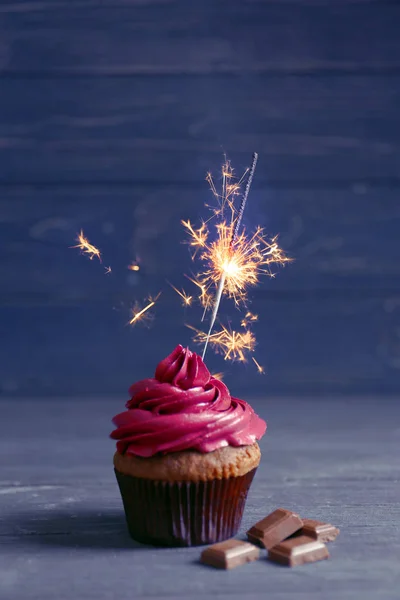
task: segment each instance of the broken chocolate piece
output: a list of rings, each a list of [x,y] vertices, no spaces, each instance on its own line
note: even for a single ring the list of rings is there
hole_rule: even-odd
[[[252,544],[242,541],[234,539],[230,539],[213,545],[205,549],[201,555],[201,562],[216,568],[227,569],[231,569],[258,559],[260,554],[260,550]]]
[[[313,562],[329,558],[329,553],[327,548],[324,543],[304,535],[295,536],[280,543],[270,550],[268,554],[269,560],[291,567]]]
[[[303,522],[297,514],[284,508],[279,508],[250,528],[247,532],[247,536],[250,542],[255,543],[269,549],[275,546],[280,542],[293,534],[303,527]]]
[[[303,519],[303,525],[302,529],[298,533],[298,535],[306,535],[314,539],[324,542],[334,541],[339,534],[340,530],[329,523],[325,523],[317,520],[309,519]]]

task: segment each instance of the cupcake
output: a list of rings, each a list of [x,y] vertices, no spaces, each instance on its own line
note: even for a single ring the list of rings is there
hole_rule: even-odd
[[[179,345],[170,355],[158,364],[154,377],[137,382],[129,390],[130,399],[126,405],[127,410],[115,416],[113,421],[116,427],[110,436],[117,441],[117,450],[114,456],[114,467],[123,502],[128,527],[131,537],[139,542],[165,546],[191,546],[219,542],[235,535],[240,525],[247,494],[260,460],[260,450],[257,442],[265,432],[266,424],[245,401],[232,397],[224,383],[212,377],[200,356]]]

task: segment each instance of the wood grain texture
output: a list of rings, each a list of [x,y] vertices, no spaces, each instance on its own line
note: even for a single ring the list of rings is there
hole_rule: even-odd
[[[265,2],[236,0],[229,2],[170,0],[151,2],[121,0],[113,2],[75,0],[47,2],[4,2],[0,8],[2,32],[0,46],[0,73],[32,75],[73,75],[192,74],[201,75],[209,73],[313,73],[322,71],[349,72],[364,70],[371,73],[398,70],[400,66],[400,44],[397,32],[400,19],[400,8],[397,2],[374,1],[271,1]]]
[[[265,396],[252,402],[254,408],[269,424],[268,432],[261,442],[262,460],[250,493],[239,537],[255,522],[280,505],[304,515],[333,523],[342,529],[337,541],[328,546],[332,557],[327,561],[290,570],[268,563],[265,558],[228,573],[201,566],[198,561],[201,549],[155,549],[134,543],[127,535],[121,502],[112,470],[113,443],[108,438],[111,416],[122,408],[122,400],[113,398],[83,402],[79,396],[69,400],[2,402],[3,415],[0,421],[1,478],[0,487],[0,595],[9,600],[53,599],[55,589],[60,600],[95,598],[108,599],[118,591],[118,597],[153,598],[168,597],[199,598],[209,595],[224,598],[264,599],[266,586],[270,597],[279,599],[291,596],[298,598],[359,600],[397,600],[399,581],[398,562],[400,558],[399,531],[400,508],[398,490],[399,403],[397,399],[367,398],[331,398],[323,403],[296,398],[286,399]],[[13,435],[18,422],[18,439]]]
[[[176,343],[191,343],[185,322],[200,327],[200,308],[185,311],[168,282],[192,292],[196,292],[184,275],[193,271],[188,248],[181,243],[184,237],[179,218],[205,215],[202,206],[208,189],[171,187],[161,192],[158,188],[121,186],[21,187],[9,189],[3,193],[0,223],[0,301],[1,307],[0,390],[16,394],[72,394],[78,389],[87,393],[124,392],[131,381],[153,372],[155,360],[169,353]],[[230,373],[237,390],[246,393],[248,377],[254,391],[272,390],[276,393],[320,393],[325,390],[352,392],[374,390],[388,393],[396,391],[399,378],[399,206],[396,189],[356,187],[351,190],[289,190],[258,187],[254,190],[245,223],[250,227],[261,221],[271,233],[282,231],[281,243],[296,261],[250,293],[252,310],[261,316],[255,329],[259,343],[255,357],[267,368],[267,377],[256,376],[254,366],[235,368],[212,354],[207,358],[211,369]],[[132,304],[162,291],[151,328],[126,328]],[[103,252],[103,264],[90,261],[71,248],[80,227]],[[241,317],[228,301],[223,306],[222,320],[237,329]],[[140,256],[141,271],[137,274],[126,270],[127,263]],[[105,265],[112,265],[112,275],[104,275]]]
[[[234,394],[247,397],[251,393],[290,393],[316,395],[331,393],[395,393],[398,388],[400,361],[400,295],[373,297],[363,292],[344,297],[331,290],[322,295],[315,292],[301,295],[258,294],[250,307],[261,316],[255,329],[258,342],[255,357],[266,368],[266,376],[258,375],[254,364],[229,364],[210,350],[207,355],[207,365],[212,372],[223,372]],[[2,396],[13,393],[14,397],[30,395],[67,395],[77,392],[91,394],[115,393],[125,398],[129,386],[136,380],[152,376],[157,362],[169,354],[178,343],[196,348],[191,341],[191,333],[185,326],[186,322],[200,328],[201,310],[185,313],[167,293],[154,310],[154,320],[150,328],[139,326],[132,328],[126,326],[129,319],[129,301],[112,304],[91,303],[75,308],[34,307],[30,301],[25,308],[3,308],[0,312],[0,391]],[[235,309],[224,306],[222,321],[237,330],[239,317]]]
[[[138,186],[81,186],[23,187],[3,189],[0,202],[0,279],[4,284],[0,291],[0,305],[36,303],[66,305],[103,301],[111,303],[136,293],[143,294],[168,287],[167,280],[176,285],[195,290],[185,276],[199,269],[199,261],[191,262],[188,246],[182,243],[187,239],[180,220],[188,217],[195,223],[208,214],[203,202],[211,199],[206,182],[200,181],[198,187],[172,186],[163,188]],[[244,223],[250,231],[260,223],[271,236],[280,233],[280,244],[295,261],[284,269],[279,269],[274,280],[264,280],[259,288],[269,293],[322,289],[380,291],[388,297],[399,290],[400,248],[397,240],[400,223],[400,206],[397,189],[356,185],[349,189],[319,189],[289,190],[260,185],[253,189]],[[79,251],[71,249],[80,228],[103,253],[103,264],[79,255]],[[139,257],[141,270],[137,275],[127,270],[127,265]],[[104,267],[110,265],[114,271],[105,277]]]
[[[60,186],[49,188],[25,187],[3,191],[0,206],[0,279],[5,283],[0,292],[0,304],[19,301],[25,304],[39,292],[45,303],[74,303],[110,298],[124,297],[134,289],[165,287],[166,280],[191,288],[184,276],[199,268],[199,264],[190,260],[189,247],[182,243],[187,238],[179,219],[188,217],[194,222],[207,215],[203,202],[210,196],[205,181],[202,190],[175,186],[163,189],[134,186],[98,186],[70,188]],[[280,244],[295,260],[291,265],[279,270],[275,280],[265,282],[260,288],[270,291],[316,289],[355,289],[397,291],[399,286],[400,250],[398,243],[400,208],[397,189],[356,186],[347,190],[284,190],[258,186],[252,194],[245,220],[249,230],[261,223],[272,236],[280,232]],[[78,250],[72,250],[78,231],[82,228],[103,253],[103,264],[81,257]],[[139,256],[142,271],[135,275],[127,270],[127,265]],[[104,266],[112,265],[113,273],[105,277]]]
[[[201,79],[192,77],[92,79],[70,80],[39,79],[31,82],[21,79],[7,81],[0,98],[0,179],[3,183],[46,182],[146,182],[157,183],[202,181],[205,171],[216,169],[225,150],[238,170],[246,166],[253,150],[257,150],[261,158],[256,182],[285,185],[330,184],[364,180],[397,182],[400,165],[399,130],[400,76],[368,78],[363,76],[345,77],[230,77],[218,75]]]
[[[0,5],[0,306],[2,310],[0,357],[0,391],[20,395],[126,390],[127,382],[154,367],[154,347],[164,355],[176,341],[189,340],[182,324],[186,319],[166,281],[182,286],[192,267],[179,223],[181,217],[204,217],[203,203],[209,196],[203,180],[206,170],[218,170],[223,152],[227,152],[238,171],[246,166],[254,149],[261,155],[245,226],[264,225],[270,233],[281,232],[281,244],[297,261],[254,293],[253,309],[260,313],[258,359],[267,366],[268,378],[255,378],[254,391],[321,393],[327,390],[392,392],[399,389],[399,210],[400,124],[399,3],[388,1],[258,1],[108,0],[18,0]],[[162,289],[163,295],[152,331],[125,328],[132,302]],[[103,251],[104,264],[90,263],[70,248],[80,226]],[[254,371],[232,369],[234,385],[240,390]],[[126,271],[128,261],[141,259],[140,275]],[[238,315],[227,306],[226,318],[234,322]],[[226,363],[215,361],[216,370],[226,370]],[[108,277],[103,272],[109,264],[114,271]]]

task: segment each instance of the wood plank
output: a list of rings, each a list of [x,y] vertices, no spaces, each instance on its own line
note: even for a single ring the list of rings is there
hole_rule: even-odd
[[[191,291],[196,291],[185,276],[200,269],[199,261],[191,262],[189,248],[182,243],[187,237],[179,220],[189,217],[194,224],[209,214],[203,204],[211,197],[206,182],[199,181],[199,187],[87,186],[23,187],[2,189],[0,206],[0,305],[27,306],[33,305],[66,306],[97,303],[99,299],[110,307],[119,302],[169,289],[167,281]],[[371,188],[358,186],[345,190],[313,189],[287,190],[260,185],[253,190],[243,222],[250,232],[259,223],[272,235],[280,232],[280,244],[295,261],[279,272],[274,280],[263,279],[257,289],[263,294],[295,294],[313,290],[360,290],[367,295],[376,290],[385,294],[398,293],[400,278],[400,251],[398,240],[400,221],[400,207],[397,188]],[[80,256],[79,251],[71,248],[81,227],[87,236],[103,252],[103,263]],[[135,259],[140,259],[141,272],[132,274],[126,267]],[[112,266],[112,273],[106,276],[105,269]]]
[[[264,554],[259,561],[227,573],[201,566],[198,561],[201,548],[177,549],[157,549],[134,543],[127,535],[121,503],[111,464],[114,443],[107,439],[111,416],[123,406],[121,398],[88,399],[83,397],[2,401],[3,414],[0,423],[0,454],[2,462],[0,489],[0,595],[9,600],[53,599],[55,589],[60,600],[96,598],[106,600],[115,596],[153,599],[166,597],[198,599],[208,597],[260,600],[264,598],[267,585],[269,597],[280,599],[291,597],[301,600],[335,600],[338,596],[346,600],[395,600],[398,588],[399,524],[398,399],[385,399],[380,396],[372,398],[321,398],[311,401],[295,397],[250,399],[256,411],[269,421],[269,430],[261,441],[262,459],[249,495],[239,537],[243,538],[247,528],[278,506],[289,507],[303,515],[332,522],[342,529],[339,538],[329,545],[330,560],[289,571],[267,562]],[[14,435],[18,422],[18,438]]]
[[[148,2],[134,0],[102,1],[60,1],[47,2],[3,2],[0,11],[2,22],[1,64],[0,71],[4,74],[101,74],[105,75],[149,73],[177,74],[288,72],[308,73],[322,70],[345,71],[367,70],[374,73],[400,68],[400,41],[397,33],[400,20],[400,8],[397,2],[320,2],[241,1],[219,2],[204,0],[199,4],[188,3],[183,0]]]
[[[399,332],[400,328],[399,294],[341,294],[329,291],[299,295],[259,294],[254,295],[251,310],[260,316],[254,329],[258,342],[254,356],[266,371],[266,375],[258,375],[254,364],[231,364],[209,350],[206,363],[213,372],[223,372],[230,383],[233,393],[239,396],[248,394],[249,380],[253,394],[290,393],[314,395],[332,393],[397,393],[400,388]],[[150,325],[128,326],[130,303],[138,296],[133,292],[129,300],[111,305],[98,300],[79,307],[50,307],[0,308],[0,394],[28,395],[117,394],[124,397],[129,386],[135,380],[154,373],[155,363],[171,352],[177,343],[195,347],[191,341],[192,333],[185,327],[185,323],[205,329],[206,325],[201,323],[201,309],[196,307],[185,312],[173,295],[166,290],[153,311],[154,319]],[[240,330],[240,313],[229,304],[223,303],[220,313],[221,321],[235,330]]]
[[[247,165],[252,151],[257,150],[261,156],[256,182],[275,182],[287,185],[346,182],[363,179],[397,179],[400,167],[399,129],[400,77],[285,77],[281,78],[253,77],[246,79],[219,76],[215,78],[154,78],[74,80],[9,80],[0,98],[0,180],[11,183],[36,182],[200,182],[206,170],[219,165],[222,152],[227,151],[238,169]]]

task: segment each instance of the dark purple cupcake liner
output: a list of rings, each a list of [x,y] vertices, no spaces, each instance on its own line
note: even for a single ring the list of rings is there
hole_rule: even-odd
[[[132,538],[140,542],[160,546],[191,546],[216,543],[234,536],[239,529],[249,488],[257,468],[242,476],[198,482],[168,482],[135,477],[115,471],[123,502],[128,528]]]

